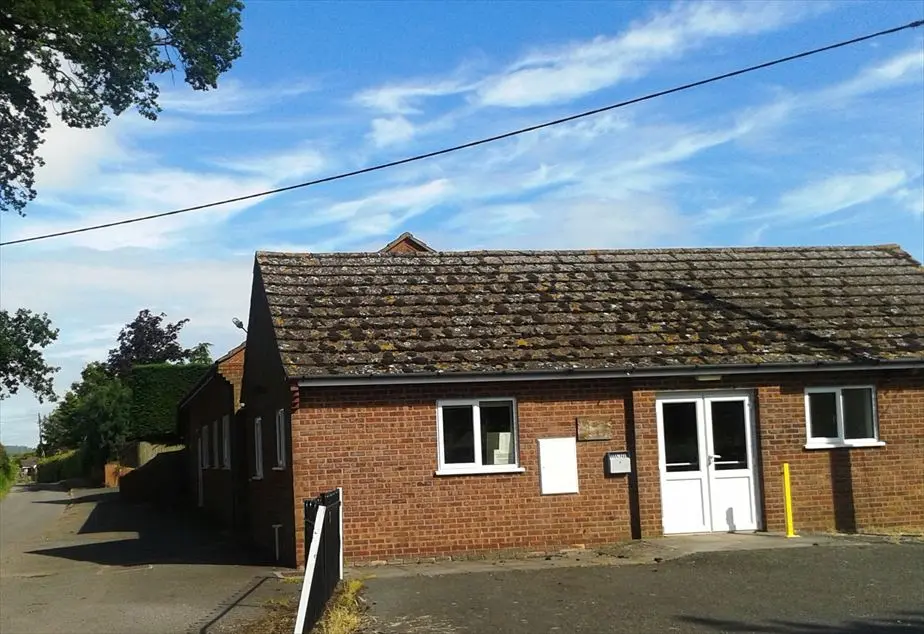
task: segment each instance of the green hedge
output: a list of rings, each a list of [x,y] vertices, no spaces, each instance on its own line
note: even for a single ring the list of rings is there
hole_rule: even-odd
[[[11,459],[4,446],[0,443],[0,498],[2,498],[10,488],[15,480],[16,474],[16,467]]]
[[[83,477],[85,473],[83,456],[81,451],[75,449],[62,452],[39,460],[37,472],[37,482],[48,483]]]
[[[176,419],[179,402],[211,366],[207,364],[152,364],[134,366],[131,371],[129,382],[132,394],[131,428],[125,436],[132,440],[149,440],[168,439],[176,436]]]

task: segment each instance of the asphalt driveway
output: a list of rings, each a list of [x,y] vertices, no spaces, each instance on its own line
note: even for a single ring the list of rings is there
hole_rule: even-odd
[[[500,632],[511,634],[624,632],[634,634],[745,632],[781,634],[904,634],[924,632],[924,544],[859,544],[851,543],[816,547],[703,553],[650,565],[576,567],[368,579],[366,594],[373,622],[370,631],[380,633],[423,633],[444,634]]]
[[[221,630],[230,620],[248,618],[260,613],[262,598],[275,581],[271,569],[260,565],[225,538],[179,512],[160,512],[146,505],[127,505],[120,502],[116,491],[86,490],[72,493],[16,487],[0,505],[0,630],[1,634],[114,633],[124,634],[205,633]]]

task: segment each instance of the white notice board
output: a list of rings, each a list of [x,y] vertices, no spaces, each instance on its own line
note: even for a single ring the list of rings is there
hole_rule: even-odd
[[[578,493],[578,477],[576,447],[576,438],[570,437],[568,438],[561,438],[539,439],[539,453],[541,492],[542,495],[555,494]]]

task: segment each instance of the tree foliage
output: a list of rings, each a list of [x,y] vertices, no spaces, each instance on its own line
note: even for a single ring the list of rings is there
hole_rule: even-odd
[[[40,421],[40,451],[47,455],[70,449],[80,449],[80,459],[87,468],[101,466],[105,461],[113,458],[123,443],[153,436],[164,436],[174,433],[176,408],[180,399],[210,364],[207,342],[188,349],[180,345],[178,338],[180,332],[189,320],[183,319],[175,323],[165,321],[166,314],[142,310],[135,319],[124,327],[118,337],[118,346],[110,351],[108,360],[88,364],[52,413]],[[141,375],[155,378],[140,380],[138,398],[143,405],[133,405],[136,397],[131,389],[135,366],[155,368],[152,374],[141,369]]]
[[[158,75],[182,69],[186,83],[197,91],[216,87],[219,75],[229,69],[242,50],[238,41],[242,0],[5,0],[0,11],[0,211],[14,210],[21,214],[27,202],[34,198],[34,170],[43,163],[37,153],[43,134],[50,126],[46,105],[50,105],[62,120],[71,127],[90,128],[107,124],[111,114],[117,115],[134,106],[142,116],[153,120],[157,118],[159,90],[155,80]],[[45,95],[38,95],[31,76],[36,70],[47,78],[51,87]]]
[[[181,347],[178,338],[180,332],[189,320],[183,319],[175,323],[165,322],[165,313],[155,314],[146,309],[139,312],[138,316],[122,329],[118,337],[118,347],[109,351],[108,365],[110,372],[124,378],[128,376],[132,366],[161,363],[183,363],[187,362],[210,363],[208,349],[210,344],[202,343],[189,349]]]
[[[5,310],[0,310],[0,400],[18,392],[21,385],[31,390],[41,403],[44,399],[54,400],[53,383],[53,375],[59,369],[46,364],[42,350],[57,339],[58,330],[53,327],[47,314],[36,314],[26,309],[20,308],[12,316]]]
[[[74,382],[57,408],[42,422],[40,431],[42,447],[47,454],[70,448],[84,447],[93,463],[99,464],[112,454],[125,439],[125,432],[128,427],[131,407],[131,392],[121,379],[110,374],[106,365],[100,362],[94,362],[86,366],[82,372],[80,381]]]

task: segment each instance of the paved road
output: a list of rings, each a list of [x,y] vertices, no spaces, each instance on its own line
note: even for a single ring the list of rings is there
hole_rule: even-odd
[[[57,519],[65,509],[64,505],[54,503],[67,498],[67,494],[59,490],[36,491],[26,495],[21,494],[22,488],[17,486],[2,503],[0,518],[0,564],[5,563],[7,557],[16,554],[18,544],[35,540],[36,527],[47,526]]]
[[[444,634],[502,632],[506,634],[629,633],[634,634],[748,632],[779,634],[907,634],[924,632],[924,545],[866,544],[806,548],[704,553],[658,564],[471,573],[439,576],[371,579],[366,583],[375,633]]]
[[[76,492],[73,498],[61,491],[33,491],[17,486],[0,505],[0,633],[5,634],[111,633],[126,634],[152,634],[214,631],[231,617],[225,611],[246,605],[250,590],[264,583],[270,569],[250,563],[214,532],[206,531],[181,516],[159,513],[144,505],[124,505],[118,501],[118,493],[104,490]]]

